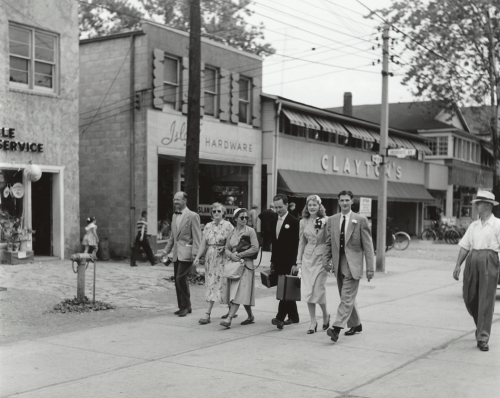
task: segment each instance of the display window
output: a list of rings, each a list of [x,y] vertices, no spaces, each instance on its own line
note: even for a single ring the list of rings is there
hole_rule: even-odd
[[[24,187],[22,183],[23,175],[23,170],[0,170],[0,242],[6,242],[12,234],[14,228],[21,227],[23,219],[24,203]]]

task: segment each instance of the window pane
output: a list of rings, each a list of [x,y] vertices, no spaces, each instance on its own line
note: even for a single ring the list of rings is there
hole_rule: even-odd
[[[52,72],[53,66],[49,64],[39,62],[35,62],[35,73],[38,73],[52,76]]]
[[[207,91],[214,93],[216,92],[216,72],[214,69],[206,68],[204,72],[204,90]]]
[[[54,51],[37,47],[35,47],[35,59],[45,61],[54,62]]]
[[[54,51],[55,47],[55,39],[53,36],[47,35],[40,33],[35,33],[35,46],[38,47],[51,50]]]
[[[9,28],[9,39],[17,42],[24,43],[29,45],[30,41],[30,31],[28,30],[23,29],[11,26]]]
[[[177,91],[178,91],[176,86],[165,84],[164,87],[164,103],[173,109],[176,109],[177,103]]]
[[[164,61],[164,81],[169,83],[178,84],[178,61],[175,59],[169,58],[165,58]]]
[[[39,74],[35,74],[35,85],[49,88],[52,88],[52,76],[48,75]]]
[[[205,94],[204,104],[205,114],[213,116],[215,116],[215,95],[213,94]]]
[[[14,57],[10,57],[10,81],[19,83],[28,84],[29,61],[27,60]]]
[[[239,84],[239,90],[240,92],[239,97],[241,100],[245,100],[248,101],[249,99],[249,81],[246,79],[240,79]]]
[[[248,123],[248,104],[249,103],[241,102],[239,104],[239,122],[244,123]]]
[[[30,49],[29,45],[22,43],[11,41],[9,43],[9,49],[11,54],[15,55],[19,55],[28,58],[30,57]]]

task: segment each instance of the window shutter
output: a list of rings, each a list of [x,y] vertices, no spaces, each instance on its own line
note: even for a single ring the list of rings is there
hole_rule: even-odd
[[[181,109],[183,114],[187,114],[188,110],[188,97],[189,75],[189,60],[187,57],[183,57],[182,60],[182,109]]]
[[[164,52],[158,49],[154,49],[153,80],[153,89],[154,87],[153,96],[153,107],[162,110],[164,105],[164,99],[163,101],[164,93],[164,85],[163,81],[164,77]]]
[[[231,122],[237,124],[239,120],[238,113],[239,115],[239,74],[237,73],[232,73],[231,78]]]
[[[230,105],[230,72],[224,69],[220,69],[220,100],[219,119],[222,121],[229,121]]]
[[[204,117],[205,98],[204,85],[204,81],[205,71],[204,73],[205,67],[205,63],[201,61],[200,83],[200,88],[201,92],[200,95],[200,117]]]
[[[252,126],[259,128],[261,124],[261,117],[260,96],[262,84],[262,79],[259,77],[254,77],[252,81]]]

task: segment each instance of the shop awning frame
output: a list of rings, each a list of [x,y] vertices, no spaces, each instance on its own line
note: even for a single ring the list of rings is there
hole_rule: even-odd
[[[424,144],[416,141],[412,141],[412,143],[418,151],[422,152],[427,155],[432,155],[432,151]]]
[[[356,138],[364,140],[367,142],[375,142],[375,140],[371,134],[365,129],[361,127],[359,127],[348,125],[347,128],[350,131],[354,138]]]
[[[283,108],[282,111],[288,118],[292,124],[302,127],[304,127],[316,130],[321,130],[321,126],[310,116],[304,113],[299,112],[292,110]]]
[[[342,124],[314,115],[314,119],[321,125],[322,129],[328,132],[338,134],[342,136],[349,137],[348,131],[346,129]]]
[[[404,138],[402,138],[395,136],[393,136],[391,137],[396,144],[398,148],[412,149],[416,149],[414,145],[408,140]]]
[[[397,145],[389,135],[387,138],[387,143],[388,147],[393,148],[397,148]],[[379,133],[372,130],[369,130],[369,132],[374,138],[377,143],[380,143],[380,135]]]
[[[278,192],[293,197],[306,197],[312,194],[316,194],[323,198],[332,198],[336,199],[340,190],[350,190],[354,193],[356,197],[368,197],[377,200],[379,188],[379,181],[376,179],[368,179],[337,175],[333,175],[287,170],[279,170],[278,177]],[[388,200],[396,202],[433,202],[434,199],[422,184],[403,183],[392,181],[388,181]]]

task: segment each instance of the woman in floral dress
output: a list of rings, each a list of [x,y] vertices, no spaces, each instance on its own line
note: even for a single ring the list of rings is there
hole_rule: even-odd
[[[192,264],[199,265],[199,259],[205,252],[205,279],[206,293],[205,297],[208,304],[207,309],[206,316],[198,321],[201,324],[209,324],[211,311],[215,302],[221,303],[223,302],[226,279],[223,276],[223,267],[225,259],[225,249],[227,236],[232,232],[234,228],[230,222],[224,219],[226,212],[226,208],[221,204],[216,202],[212,206],[211,212],[213,221],[207,224],[204,229],[202,239],[198,253]]]

